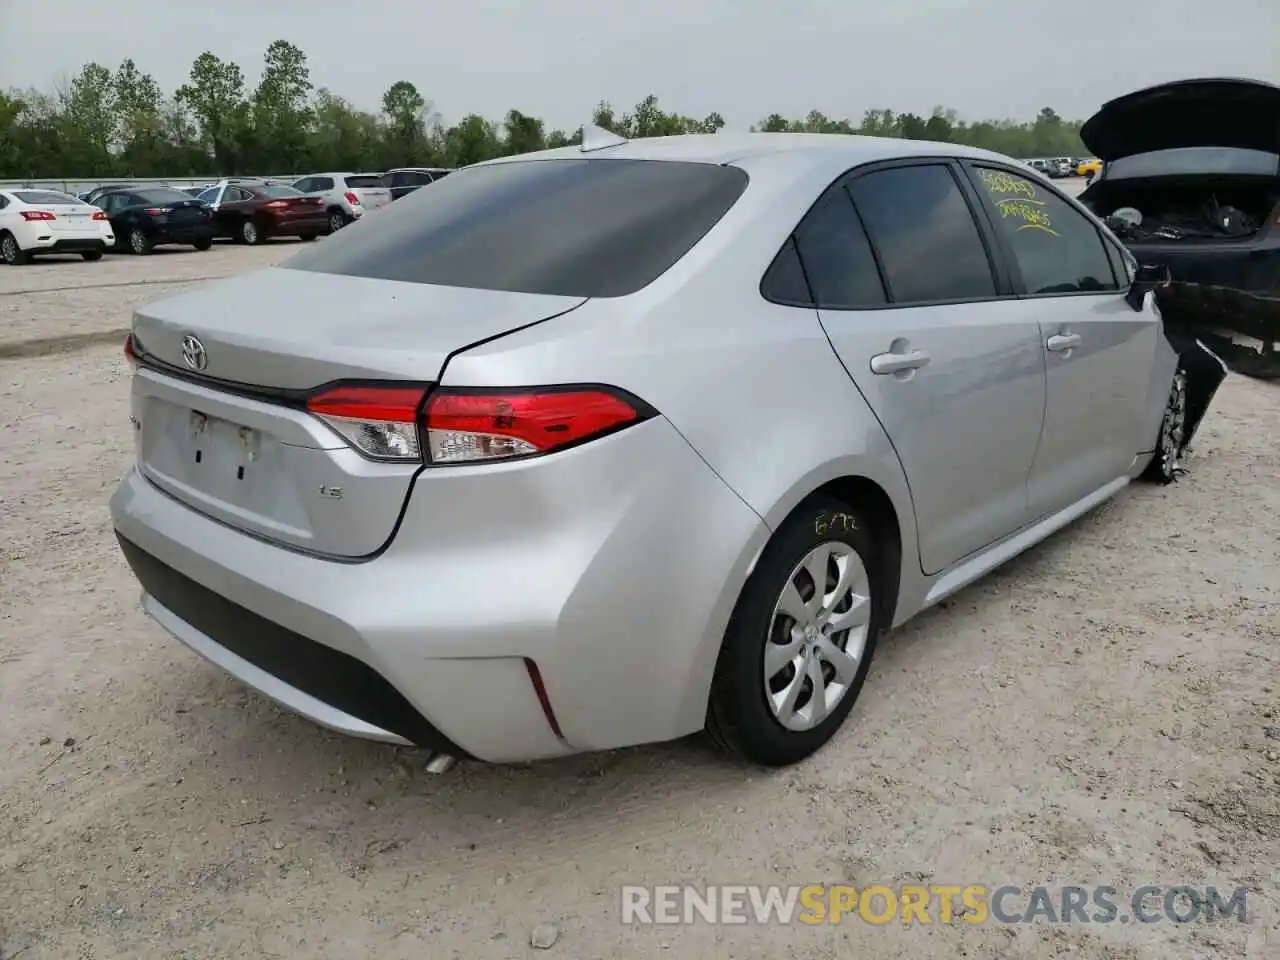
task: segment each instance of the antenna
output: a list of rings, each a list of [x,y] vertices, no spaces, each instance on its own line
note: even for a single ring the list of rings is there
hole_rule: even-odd
[[[627,143],[627,139],[611,132],[596,125],[588,123],[582,126],[582,137],[581,152],[585,153],[617,146]]]

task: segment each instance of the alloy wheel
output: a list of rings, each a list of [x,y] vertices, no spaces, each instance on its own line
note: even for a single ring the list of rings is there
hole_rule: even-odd
[[[130,234],[130,242],[131,248],[135,254],[143,254],[146,250],[146,238],[140,231],[135,229]]]
[[[12,236],[5,236],[0,243],[0,256],[6,263],[11,264],[15,263],[18,258],[18,249],[17,244]]]
[[[763,658],[763,677],[766,700],[775,719],[789,731],[805,731],[819,725],[840,704],[856,678],[867,641],[872,609],[869,576],[859,555],[848,543],[829,541],[812,548],[793,569],[775,605]]]
[[[331,233],[335,233],[345,225],[345,218],[339,213],[334,212],[329,219],[329,228]]]
[[[1185,440],[1186,412],[1186,374],[1182,369],[1178,369],[1175,374],[1161,430],[1159,455],[1161,459],[1161,470],[1167,476],[1172,476],[1176,470]]]

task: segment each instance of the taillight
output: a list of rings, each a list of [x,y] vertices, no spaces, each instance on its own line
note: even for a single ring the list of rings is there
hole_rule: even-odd
[[[281,200],[273,200],[264,204],[264,208],[279,209],[289,206],[288,202]]]
[[[503,460],[551,452],[604,435],[652,416],[651,409],[611,388],[591,386],[509,391],[440,388],[430,394],[423,418],[431,464],[457,464]]]
[[[108,219],[106,214],[104,211],[98,210],[92,214],[91,219],[97,221],[104,221]]]
[[[312,395],[307,402],[307,409],[326,423],[360,453],[372,459],[396,461],[416,461],[421,459],[417,416],[426,390],[420,387],[340,386]]]
[[[349,190],[345,192],[344,196],[347,202],[352,205],[358,205],[360,201],[357,195]]]
[[[421,386],[343,385],[319,391],[306,401],[307,410],[327,424],[364,457],[385,461],[425,461],[438,466],[509,460],[548,453],[600,437],[652,417],[656,412],[639,400],[613,388],[601,386],[571,386],[516,390],[438,388],[430,392]]]
[[[56,219],[53,213],[46,211],[20,211],[23,218],[26,222],[43,221],[52,221]]]
[[[144,213],[150,216],[161,216],[165,215],[169,212],[167,208],[145,208]]]

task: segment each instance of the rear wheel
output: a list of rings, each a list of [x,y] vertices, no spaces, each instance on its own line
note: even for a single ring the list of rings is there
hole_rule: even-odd
[[[814,498],[784,522],[765,549],[739,599],[729,625],[715,671],[707,718],[707,732],[722,749],[761,765],[781,766],[801,761],[824,745],[844,722],[862,688],[886,610],[878,553],[867,526],[855,510],[833,498]]]
[[[80,253],[83,260],[91,262],[101,260],[103,256],[103,252],[99,250],[93,251],[85,251]]]
[[[0,260],[9,265],[21,265],[29,262],[31,256],[29,252],[22,250],[16,239],[12,234],[6,232],[0,235]]]
[[[243,242],[249,245],[256,245],[262,242],[263,238],[263,233],[256,222],[252,220],[246,220],[242,222],[240,230],[240,237]]]
[[[341,229],[348,223],[348,219],[343,211],[339,210],[330,211],[329,220],[329,233],[335,233]]]
[[[131,252],[136,255],[147,255],[153,252],[154,245],[151,239],[140,228],[134,228],[130,231],[128,241]]]
[[[318,234],[315,232],[307,232],[299,235],[299,239],[303,242],[311,242],[317,239]]]
[[[1168,485],[1177,478],[1180,459],[1186,446],[1187,378],[1185,369],[1180,364],[1175,372],[1159,433],[1155,455],[1141,475],[1142,479]]]
[[[198,251],[207,251],[211,249],[213,245],[213,237],[205,237],[194,242],[193,247]]]

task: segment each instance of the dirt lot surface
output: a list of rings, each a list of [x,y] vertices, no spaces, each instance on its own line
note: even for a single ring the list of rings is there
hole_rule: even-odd
[[[1138,486],[886,640],[846,731],[809,763],[773,774],[724,763],[697,740],[518,768],[461,765],[445,776],[428,776],[419,753],[336,737],[252,694],[169,639],[139,612],[136,587],[111,537],[105,501],[130,461],[126,368],[117,335],[133,305],[187,283],[268,263],[296,248],[286,245],[0,269],[0,817],[0,959],[197,958],[730,958],[1280,958],[1280,444],[1280,387],[1232,377],[1224,384],[1181,482],[1166,489]],[[1146,883],[1249,888],[1249,923],[871,925],[855,919],[827,926],[624,926],[619,919],[623,884],[809,883],[1114,885],[1124,894]],[[530,932],[549,923],[558,937],[547,951],[533,949]]]

